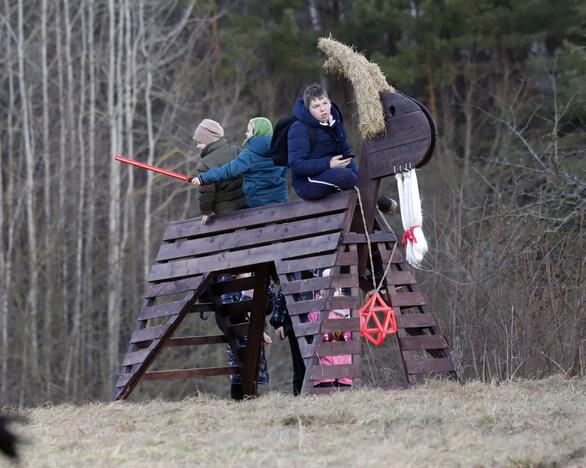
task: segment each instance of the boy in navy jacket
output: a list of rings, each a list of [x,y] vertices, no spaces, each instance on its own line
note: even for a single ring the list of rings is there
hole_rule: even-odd
[[[358,169],[352,157],[343,157],[351,154],[343,124],[343,117],[338,107],[329,100],[327,93],[320,85],[314,84],[307,87],[304,92],[303,97],[297,100],[293,109],[293,114],[297,120],[290,127],[288,133],[288,164],[291,169],[293,186],[296,192],[303,200],[316,200],[338,191],[351,190],[356,184],[358,177]],[[310,138],[310,132],[315,136]]]

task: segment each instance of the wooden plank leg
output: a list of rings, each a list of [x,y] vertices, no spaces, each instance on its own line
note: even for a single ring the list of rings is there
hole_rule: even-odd
[[[205,290],[213,274],[206,274],[202,276],[196,289],[189,292],[183,300],[173,304],[176,309],[171,312],[166,311],[164,316],[169,316],[164,330],[159,338],[153,340],[147,348],[143,350],[134,350],[135,345],[129,346],[129,351],[126,355],[122,364],[122,372],[117,377],[112,396],[113,400],[122,400],[127,398],[142,378],[149,367],[160,352],[164,347],[165,342],[170,338],[200,296]],[[143,329],[142,324],[138,323],[136,328]],[[138,313],[144,313],[144,308]],[[130,369],[130,372],[123,371]]]
[[[335,258],[330,258],[327,264],[323,264],[324,257],[316,257],[315,264],[310,257],[303,262],[296,262],[297,270],[292,267],[293,263],[286,265],[278,265],[281,288],[285,296],[288,310],[305,367],[301,394],[324,393],[323,389],[314,388],[315,380],[321,380],[320,375],[335,375],[329,378],[360,377],[360,347],[359,334],[354,333],[352,342],[323,343],[323,335],[336,331],[357,332],[355,321],[350,318],[342,320],[328,319],[330,309],[350,309],[352,316],[356,315],[358,305],[360,301],[358,283],[358,258],[356,245],[340,245]],[[292,273],[304,271],[313,265],[319,268],[331,268],[330,276],[307,279],[295,279]],[[352,365],[322,367],[320,356],[324,355],[331,356],[352,354]],[[335,296],[334,291],[338,288],[351,288],[351,296]],[[315,322],[309,322],[307,315],[313,311],[319,311],[319,319]],[[302,294],[308,294],[320,291],[321,298],[303,298]],[[300,269],[303,264],[304,269]]]
[[[398,317],[398,324],[397,339],[406,378],[409,384],[417,383],[424,376],[433,373],[446,373],[453,378],[457,378],[449,353],[449,346],[431,312],[431,307],[426,303],[408,267],[399,251],[395,250],[390,268],[383,282],[386,293],[384,298],[392,307]],[[393,249],[393,244],[382,244],[377,244],[377,249],[383,272],[386,267]],[[419,325],[412,319],[409,327],[402,326],[410,321],[413,315],[425,318]],[[405,308],[418,310],[416,314],[403,314]],[[408,292],[398,292],[399,287],[404,290]],[[397,281],[402,283],[393,283]]]
[[[263,346],[263,334],[265,326],[265,316],[267,305],[267,293],[266,288],[269,275],[269,268],[265,265],[256,270],[255,275],[255,282],[253,302],[253,306],[248,326],[247,344],[244,356],[242,378],[244,396],[257,396],[258,392],[258,376],[259,372],[261,355]]]

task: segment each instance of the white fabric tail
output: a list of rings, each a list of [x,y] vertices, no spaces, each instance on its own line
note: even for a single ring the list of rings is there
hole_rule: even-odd
[[[406,243],[406,259],[409,264],[418,269],[424,256],[428,250],[428,245],[422,230],[422,211],[416,174],[414,169],[407,172],[396,174],[397,185],[399,194],[400,208],[402,223],[405,233],[403,237],[403,243]]]

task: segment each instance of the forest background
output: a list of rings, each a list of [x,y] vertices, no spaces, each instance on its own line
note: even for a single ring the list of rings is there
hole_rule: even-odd
[[[542,377],[552,373],[586,375],[585,236],[586,3],[573,0],[253,0],[249,1],[65,0],[1,0],[0,15],[0,404],[36,405],[50,402],[107,399],[145,290],[145,278],[167,222],[199,215],[196,190],[173,180],[120,165],[111,158],[116,152],[190,175],[198,158],[191,138],[196,124],[206,116],[222,123],[231,142],[241,142],[248,118],[264,114],[274,122],[288,113],[306,83],[323,81],[344,113],[354,150],[360,149],[352,87],[341,78],[324,75],[316,38],[330,34],[360,51],[380,66],[392,85],[427,104],[437,123],[438,142],[434,159],[418,173],[424,212],[424,230],[432,247],[418,279],[453,348],[453,359],[462,378],[489,381]],[[202,390],[227,394],[226,378],[141,384],[136,394],[141,399],[157,394],[176,399]],[[289,390],[291,374],[288,346],[274,338],[267,351],[271,373],[270,390]],[[381,350],[367,350],[370,382],[401,380],[401,369],[388,356],[397,351],[390,342]],[[168,368],[192,363],[225,366],[224,347],[208,347],[195,356],[183,348],[163,356]],[[214,326],[194,317],[185,330],[197,333]],[[385,179],[384,192],[397,195],[393,179]],[[397,216],[388,218],[398,235],[403,233]]]

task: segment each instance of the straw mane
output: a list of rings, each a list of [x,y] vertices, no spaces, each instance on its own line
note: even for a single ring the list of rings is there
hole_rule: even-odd
[[[388,84],[384,75],[377,64],[368,61],[364,56],[353,49],[335,40],[331,36],[327,38],[319,38],[318,46],[328,57],[323,66],[327,72],[335,72],[344,76],[352,83],[357,104],[359,117],[359,129],[363,139],[372,139],[385,131],[384,111],[380,99],[380,92],[396,92],[395,88]]]

